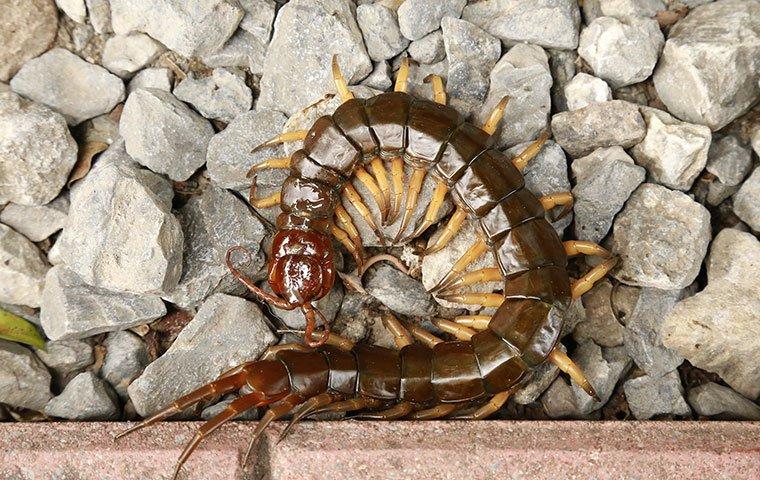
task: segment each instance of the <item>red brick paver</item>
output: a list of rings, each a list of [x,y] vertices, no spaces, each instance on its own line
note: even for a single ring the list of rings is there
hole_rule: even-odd
[[[472,422],[305,422],[296,427],[286,441],[275,445],[282,424],[273,426],[256,453],[256,471],[246,476],[238,464],[254,424],[238,422],[224,427],[200,447],[187,464],[185,479],[236,479],[249,478],[292,479],[500,479],[625,478],[648,479],[679,478],[689,479],[760,478],[760,422],[520,422],[498,421]],[[0,424],[0,480],[52,479],[169,479],[178,453],[200,423],[163,423],[115,443],[111,436],[125,426],[117,423],[76,423]]]

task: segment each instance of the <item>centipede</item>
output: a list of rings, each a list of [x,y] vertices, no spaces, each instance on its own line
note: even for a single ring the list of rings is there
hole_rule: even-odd
[[[282,133],[259,147],[302,141],[302,147],[288,157],[268,159],[253,166],[251,174],[266,168],[289,169],[289,175],[278,192],[258,199],[252,186],[249,203],[255,208],[281,206],[267,266],[271,294],[263,290],[232,261],[240,246],[228,250],[226,261],[229,271],[263,303],[285,310],[302,309],[306,322],[302,342],[272,346],[260,359],[236,367],[116,436],[129,434],[223,394],[240,393],[224,410],[201,426],[178,458],[174,478],[201,441],[224,423],[252,408],[267,408],[255,428],[244,461],[269,424],[290,414],[291,420],[281,435],[285,436],[298,421],[323,412],[349,412],[356,418],[383,420],[410,419],[483,419],[498,411],[542,363],[551,362],[598,402],[597,394],[579,367],[558,347],[562,327],[571,301],[581,296],[616,265],[616,258],[599,245],[582,241],[563,241],[549,221],[572,210],[572,194],[563,191],[539,197],[527,189],[522,171],[550,137],[545,131],[513,159],[496,149],[494,137],[509,99],[503,97],[482,126],[474,125],[448,105],[443,79],[433,74],[424,80],[432,86],[433,100],[415,98],[407,92],[410,63],[406,58],[400,63],[393,91],[364,99],[354,98],[334,56],[331,73],[342,104],[332,114],[319,118],[309,129]],[[381,319],[393,336],[396,349],[351,341],[333,332],[314,303],[329,292],[337,278],[333,238],[351,254],[359,268],[369,263],[353,217],[346,212],[349,203],[385,244],[398,245],[415,239],[434,226],[445,199],[450,199],[455,208],[436,236],[431,236],[423,254],[431,254],[444,248],[468,220],[478,224],[478,234],[469,248],[430,292],[442,299],[496,309],[494,315],[467,315],[433,323],[453,340],[445,340],[413,322],[404,322],[388,312]],[[577,255],[600,256],[601,261],[578,279],[570,279],[568,258]],[[435,189],[423,217],[414,225],[411,220],[426,176],[435,180]],[[504,285],[500,293],[475,293],[463,291],[470,285],[496,281]],[[467,272],[469,265],[490,252],[497,266]],[[401,223],[395,238],[386,238],[378,226]],[[362,198],[351,180],[362,182],[369,194]],[[372,215],[367,201],[376,201],[379,215]],[[407,182],[404,167],[412,171]]]

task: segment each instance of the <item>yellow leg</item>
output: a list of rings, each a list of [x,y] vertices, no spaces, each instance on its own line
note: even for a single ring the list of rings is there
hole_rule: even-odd
[[[554,221],[558,220],[562,218],[572,211],[574,200],[571,192],[560,192],[541,196],[539,200],[546,211],[550,213],[553,208],[559,206],[563,207],[557,216],[552,219]]]
[[[574,299],[580,297],[594,286],[594,283],[601,279],[617,264],[618,258],[614,257],[606,260],[595,267],[579,279],[572,283],[571,288],[572,296]]]
[[[407,194],[404,212],[401,225],[394,241],[395,244],[400,240],[410,221],[414,211],[417,207],[417,203],[424,179],[428,171],[422,168],[414,169],[410,182],[409,188]]]
[[[432,198],[423,220],[414,231],[409,238],[415,238],[421,235],[428,228],[433,224],[444,201],[446,193],[448,192],[448,185],[442,180],[438,179],[436,185]]]
[[[532,143],[519,154],[512,159],[512,163],[518,170],[522,171],[530,160],[534,158],[538,154],[545,143],[548,140],[549,136],[548,132],[544,131],[539,136],[537,140]]]
[[[454,417],[456,420],[480,420],[488,417],[500,409],[517,389],[515,388],[494,395],[494,396],[485,404],[472,413]]]
[[[381,316],[384,325],[391,333],[394,337],[394,342],[399,350],[406,346],[413,344],[413,337],[409,332],[396,317],[389,313],[388,313]]]
[[[471,328],[475,330],[480,331],[487,329],[490,321],[492,317],[488,315],[466,315],[455,317],[454,321],[458,324]]]
[[[270,158],[252,166],[246,175],[247,179],[253,177],[257,172],[266,169],[285,169],[290,168],[291,164],[291,157],[278,157],[276,158]]]
[[[427,76],[424,80],[425,83],[432,83],[433,90],[434,94],[434,101],[439,104],[445,105],[447,103],[447,99],[445,90],[442,79],[440,76],[433,74]]]
[[[479,305],[483,307],[499,307],[503,302],[505,297],[501,294],[493,293],[481,293],[468,292],[462,293],[441,295],[437,295],[438,298],[454,303],[460,303],[470,305]]]
[[[342,205],[338,204],[335,209],[335,215],[341,228],[347,233],[351,241],[360,251],[362,257],[364,257],[364,250],[361,237],[351,217]]]
[[[363,167],[358,167],[355,171],[356,177],[370,192],[376,202],[381,213],[381,218],[383,222],[386,219],[388,214],[389,208],[385,201],[385,197],[375,180]]]
[[[308,134],[308,130],[296,130],[298,131],[285,132],[278,135],[255,147],[251,152],[252,153],[267,147],[275,145],[282,143],[293,141],[301,141],[305,139]]]
[[[486,252],[488,247],[482,238],[479,238],[462,256],[452,267],[452,268],[434,288],[433,291],[437,291],[446,287],[462,273],[466,268],[470,264]]]
[[[332,56],[332,70],[333,78],[338,94],[340,95],[343,102],[354,98],[354,96],[349,89],[346,81],[340,69],[337,59],[337,54]]]
[[[255,208],[261,209],[265,208],[269,208],[280,204],[281,200],[281,193],[282,192],[278,191],[266,197],[260,198],[255,198],[253,197],[255,189],[253,186],[250,191],[249,197],[249,201],[251,205]]]
[[[436,318],[432,319],[432,323],[441,330],[454,336],[459,340],[468,341],[476,334],[476,331],[452,321],[445,319]]]
[[[503,279],[501,272],[498,267],[491,267],[489,268],[485,268],[466,273],[447,285],[445,289],[441,289],[440,292],[449,292],[457,288],[470,285],[495,281],[499,281]]]
[[[379,230],[374,220],[368,207],[364,203],[361,197],[351,184],[347,184],[344,190],[344,198],[359,211],[360,214],[367,224],[371,227],[378,238],[383,243],[385,243],[385,238]]]
[[[488,119],[482,128],[485,131],[491,135],[495,132],[504,114],[505,109],[509,101],[510,97],[505,95],[499,102],[490,115]]]
[[[394,91],[399,92],[407,92],[408,85],[409,67],[409,57],[404,57],[401,62],[394,87]]]
[[[390,186],[387,173],[382,159],[376,156],[371,160],[370,165],[372,171],[381,192],[382,192],[385,203],[389,210],[391,206],[391,199]],[[383,222],[387,222],[387,218],[388,212],[386,212],[386,216],[383,220]]]
[[[347,233],[339,227],[332,225],[331,230],[332,235],[345,247],[354,258],[357,264],[357,266],[360,270],[363,265],[364,261],[361,251],[349,237]]]
[[[382,405],[381,401],[377,399],[365,397],[361,397],[333,403],[323,408],[316,409],[312,414],[316,414],[328,412],[347,412],[364,409],[365,408],[377,408]]]
[[[432,254],[442,249],[458,232],[467,216],[466,212],[461,207],[457,207],[454,213],[440,235],[433,244],[428,246],[424,253],[426,255]]]
[[[412,413],[405,418],[415,420],[429,420],[441,418],[446,416],[458,409],[461,405],[450,403],[440,404],[434,407],[427,409],[417,411]]]
[[[392,212],[388,221],[389,224],[395,222],[401,210],[401,206],[403,198],[405,173],[404,175],[404,165],[403,158],[399,157],[394,157],[391,162],[391,172],[393,188],[393,194],[394,198]]]
[[[324,344],[334,346],[344,351],[351,351],[354,347],[354,342],[350,340],[335,333],[330,332],[327,340]]]
[[[550,353],[546,359],[556,366],[562,371],[569,375],[586,393],[598,402],[601,401],[598,396],[593,387],[590,383],[581,369],[562,351],[555,347]]]
[[[411,403],[403,401],[385,410],[373,412],[367,412],[359,414],[356,418],[372,420],[392,420],[407,416],[409,414],[413,412],[413,407]]]
[[[432,348],[436,345],[443,342],[443,340],[421,327],[413,324],[408,326],[408,328],[410,333],[418,340],[428,347]]]
[[[604,258],[611,258],[611,253],[596,243],[585,241],[564,241],[563,245],[568,256],[573,256],[581,254],[585,255],[596,256]]]

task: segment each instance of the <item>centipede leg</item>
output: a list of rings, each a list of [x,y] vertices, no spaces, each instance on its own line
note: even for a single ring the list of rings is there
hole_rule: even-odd
[[[246,175],[247,178],[251,178],[258,172],[262,170],[269,169],[285,169],[290,168],[291,164],[291,157],[272,157],[274,158],[269,158],[252,166],[249,170]]]
[[[512,159],[512,163],[518,170],[522,171],[531,159],[537,156],[543,146],[550,136],[546,130],[539,135],[538,139],[529,145],[520,153]]]
[[[393,242],[395,244],[399,242],[411,220],[414,210],[416,209],[419,196],[427,171],[422,168],[418,168],[413,171],[410,181],[409,188],[407,193],[402,222],[398,232]]]
[[[458,316],[454,318],[454,322],[460,325],[473,329],[477,331],[481,331],[487,329],[492,317],[489,315],[464,315],[462,316]]]
[[[454,303],[460,303],[470,305],[476,305],[488,308],[489,307],[498,307],[504,301],[504,297],[502,294],[492,293],[484,293],[466,292],[464,293],[458,293],[442,295],[437,295],[438,298]]]
[[[354,98],[353,93],[349,89],[346,81],[340,69],[337,58],[337,53],[332,58],[332,72],[334,83],[336,87],[337,91],[341,98],[343,102]]]
[[[461,415],[454,417],[454,419],[461,420],[479,420],[484,419],[496,412],[507,402],[516,389],[511,389],[496,394],[485,404],[473,412],[468,414]]]
[[[575,241],[566,241],[562,243],[568,256],[573,256],[581,254],[586,255],[595,256],[603,258],[611,258],[611,253],[596,243],[585,241],[573,240]]]
[[[439,75],[431,74],[424,78],[424,83],[432,83],[432,86],[434,94],[434,101],[439,104],[446,105],[447,101],[447,98],[442,78]]]
[[[283,143],[294,141],[302,141],[306,138],[308,134],[308,130],[295,130],[297,131],[284,132],[264,142],[257,146],[252,149],[251,153],[255,152],[267,147],[272,146]]]
[[[617,256],[606,260],[602,263],[596,266],[582,277],[571,284],[572,299],[579,298],[593,287],[594,283],[603,278],[617,263],[618,259]]]
[[[384,223],[389,213],[389,206],[385,201],[385,197],[382,191],[372,175],[371,175],[362,167],[358,167],[355,171],[356,178],[369,190],[377,205],[381,213],[381,222]]]
[[[569,375],[575,383],[579,386],[590,396],[599,403],[601,401],[592,385],[590,383],[581,369],[562,351],[555,347],[548,355],[547,360],[556,366],[562,371]]]
[[[403,401],[385,410],[372,412],[364,412],[354,417],[355,419],[376,420],[392,420],[404,417],[413,412],[413,407],[411,403]]]
[[[455,289],[476,284],[502,280],[502,274],[498,267],[489,267],[466,273],[450,283],[446,287],[439,290],[439,293],[450,292]]]
[[[391,161],[391,174],[393,189],[393,199],[392,210],[387,222],[389,225],[396,221],[400,212],[403,198],[405,174],[403,158],[399,157],[394,157]]]
[[[468,341],[476,334],[476,331],[467,327],[450,320],[439,318],[432,319],[432,323],[441,330],[454,336],[459,340]]]
[[[442,180],[438,179],[432,198],[423,220],[408,238],[415,238],[421,235],[428,228],[433,224],[444,202],[445,196],[449,189],[447,184]]]
[[[345,247],[354,258],[357,264],[357,267],[361,270],[364,261],[363,257],[362,252],[349,237],[345,231],[334,225],[331,225],[331,231],[332,235]]]
[[[365,397],[361,397],[342,401],[336,402],[325,407],[318,409],[310,414],[313,415],[324,413],[336,413],[349,412],[369,408],[377,408],[383,405],[381,401],[377,399]]]
[[[414,341],[412,336],[396,317],[389,313],[387,313],[381,316],[384,326],[393,334],[395,344],[399,350],[406,346],[411,345]]]
[[[429,348],[432,348],[436,345],[443,342],[443,340],[430,332],[419,326],[413,324],[408,327],[411,334],[418,340]]]
[[[408,80],[410,63],[408,57],[404,57],[402,60],[398,71],[394,89],[395,92],[407,92],[408,88]]]
[[[440,235],[433,243],[427,247],[424,253],[426,255],[432,254],[442,249],[458,232],[467,216],[465,210],[460,207],[457,207],[454,213],[442,231]]]
[[[277,191],[266,197],[258,198],[254,198],[255,193],[255,189],[252,185],[249,195],[249,203],[255,208],[260,209],[273,207],[280,204],[281,200],[281,191]]]
[[[465,270],[467,266],[479,258],[482,254],[486,252],[488,248],[486,242],[481,238],[478,239],[462,256],[452,267],[450,271],[444,276],[432,290],[434,292],[441,290],[448,286],[453,281]]]
[[[294,410],[292,418],[286,427],[281,433],[277,441],[278,444],[285,438],[296,423],[313,413],[319,409],[327,406],[342,398],[340,395],[330,392],[326,392],[313,397],[312,397],[300,405]]]
[[[370,161],[370,167],[379,188],[382,193],[384,200],[388,210],[385,216],[382,220],[383,225],[387,224],[389,215],[392,211],[390,184],[388,179],[388,175],[383,161],[380,157],[376,156]]]
[[[413,412],[406,417],[405,418],[412,420],[430,420],[442,418],[452,413],[461,407],[457,404],[451,403],[446,403],[435,406],[428,409],[420,410]]]
[[[304,402],[304,398],[296,394],[289,394],[283,398],[274,405],[264,414],[254,430],[252,439],[250,441],[243,460],[243,465],[247,464],[248,459],[254,447],[265,430],[270,425],[272,421],[279,419],[291,411],[297,405]]]
[[[352,185],[348,184],[344,189],[344,200],[351,204],[355,208],[370,227],[381,242],[381,243],[385,244],[385,238],[384,236],[377,226],[368,207],[364,203],[361,197]]]
[[[503,117],[506,107],[510,98],[509,96],[504,96],[499,102],[490,115],[488,119],[482,128],[484,131],[491,135],[495,132],[497,128],[499,123]]]
[[[539,199],[543,207],[547,212],[551,212],[555,207],[559,206],[563,207],[559,214],[551,218],[553,222],[561,219],[571,212],[574,204],[574,200],[571,192],[559,192],[542,196]]]
[[[275,358],[278,353],[285,351],[292,351],[307,352],[312,351],[307,347],[297,343],[288,343],[286,344],[274,345],[267,348],[260,358],[260,360],[271,360]]]

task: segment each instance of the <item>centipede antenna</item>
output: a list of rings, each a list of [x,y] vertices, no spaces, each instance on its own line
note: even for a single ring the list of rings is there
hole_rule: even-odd
[[[506,107],[510,99],[510,96],[504,96],[499,102],[490,115],[488,119],[482,128],[486,132],[490,135],[493,135],[497,128],[499,123],[503,117]]]
[[[549,354],[547,358],[550,362],[556,366],[562,371],[569,375],[574,382],[578,385],[597,402],[601,402],[601,401],[595,390],[586,377],[582,370],[562,351],[555,347]]]
[[[332,73],[334,82],[337,90],[343,102],[354,98],[353,93],[349,89],[346,81],[340,69],[339,64],[337,59],[338,55],[334,54],[332,58]]]

